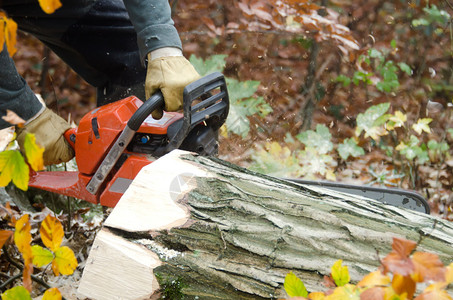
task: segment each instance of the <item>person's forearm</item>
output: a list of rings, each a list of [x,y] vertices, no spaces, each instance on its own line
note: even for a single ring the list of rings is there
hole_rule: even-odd
[[[173,21],[171,18],[171,11],[168,0],[124,0],[125,5],[135,29],[137,32],[137,40],[142,60],[144,60],[147,54],[154,50],[165,47],[174,47],[182,49],[181,42]]]

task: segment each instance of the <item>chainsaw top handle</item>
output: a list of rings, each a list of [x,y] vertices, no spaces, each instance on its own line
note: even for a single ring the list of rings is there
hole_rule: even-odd
[[[131,130],[137,131],[146,118],[156,109],[164,106],[164,98],[162,93],[160,90],[155,93],[142,104],[132,116],[130,120],[128,121],[127,125]]]

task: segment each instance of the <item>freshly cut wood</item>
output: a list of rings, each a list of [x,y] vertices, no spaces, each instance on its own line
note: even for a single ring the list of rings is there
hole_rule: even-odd
[[[215,158],[202,157],[178,150],[159,159],[141,171],[106,221],[89,256],[79,288],[79,296],[93,299],[148,299],[165,294],[167,299],[178,299],[178,293],[198,299],[264,299],[284,297],[283,284],[285,275],[291,271],[301,278],[310,291],[324,290],[323,275],[329,275],[331,266],[340,258],[349,268],[352,280],[357,281],[365,274],[376,269],[380,260],[390,251],[393,236],[420,242],[417,250],[439,254],[444,263],[450,263],[453,256],[453,223],[427,215],[386,205],[379,202],[318,188],[308,187],[253,173]]]

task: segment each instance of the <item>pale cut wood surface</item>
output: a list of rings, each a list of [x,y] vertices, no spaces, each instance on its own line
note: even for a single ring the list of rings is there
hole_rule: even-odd
[[[445,264],[450,264],[453,256],[453,226],[451,222],[420,213],[385,205],[379,202],[329,191],[318,187],[314,189],[253,173],[217,159],[195,156],[183,151],[174,151],[144,168],[106,222],[104,226],[130,243],[144,245],[148,251],[157,256],[162,263],[151,270],[157,277],[161,288],[168,289],[170,283],[181,283],[184,288],[180,291],[189,299],[273,299],[286,296],[283,290],[283,282],[286,274],[291,271],[301,278],[310,291],[324,290],[323,275],[329,275],[331,267],[336,260],[343,259],[343,264],[349,267],[352,280],[357,281],[378,267],[380,261],[391,249],[392,237],[398,237],[420,242],[417,250],[438,254]],[[99,264],[106,253],[93,251],[90,255],[92,266],[84,272],[102,273],[105,264]],[[113,281],[128,277],[122,273],[115,278],[102,281],[99,275],[82,278],[97,278],[96,287],[107,293]],[[179,194],[170,192],[177,174],[182,174],[187,189]],[[124,265],[133,264],[136,258],[133,252],[131,257],[121,256]],[[127,295],[109,294],[120,299],[131,299]],[[103,251],[109,251],[106,243]]]

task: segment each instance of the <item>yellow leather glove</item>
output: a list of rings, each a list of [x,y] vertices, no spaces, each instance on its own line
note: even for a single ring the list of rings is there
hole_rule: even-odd
[[[148,63],[145,87],[145,92],[147,100],[154,92],[160,89],[164,97],[165,105],[165,111],[176,111],[182,108],[183,102],[183,91],[186,85],[200,78],[200,76],[188,60],[182,56],[181,50],[174,48],[173,49],[179,50],[180,56],[166,56],[155,58],[154,51],[148,54]],[[156,109],[152,114],[153,118],[158,119],[162,117],[163,113],[162,109]]]
[[[28,123],[26,123],[24,127],[17,130],[17,136],[16,140],[22,150],[26,133],[33,133],[36,138],[36,142],[45,148],[43,155],[44,165],[50,165],[70,161],[74,156],[74,151],[62,134],[72,127],[67,122],[49,109],[45,108],[43,112],[34,119]]]

